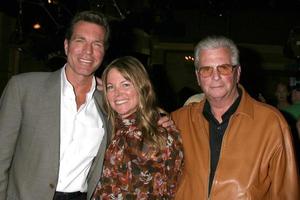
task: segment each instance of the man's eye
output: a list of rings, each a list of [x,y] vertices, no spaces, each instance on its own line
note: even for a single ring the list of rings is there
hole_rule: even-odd
[[[83,39],[81,38],[77,38],[73,40],[76,42],[83,42]]]
[[[211,67],[201,67],[200,70],[205,71],[210,71]]]
[[[103,43],[98,42],[93,44],[96,45],[94,46],[101,48],[104,46]]]
[[[225,65],[220,65],[219,68],[226,69],[230,69],[232,67],[230,65],[224,64]]]

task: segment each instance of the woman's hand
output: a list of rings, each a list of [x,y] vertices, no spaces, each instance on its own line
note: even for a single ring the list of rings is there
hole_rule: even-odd
[[[97,77],[96,76],[97,90],[102,91],[103,91],[103,83],[101,78]]]
[[[173,120],[171,119],[169,115],[165,115],[165,116],[160,117],[160,120],[159,118],[158,124],[167,129],[167,130],[171,130],[170,129],[174,131],[178,132],[178,131],[175,125]]]

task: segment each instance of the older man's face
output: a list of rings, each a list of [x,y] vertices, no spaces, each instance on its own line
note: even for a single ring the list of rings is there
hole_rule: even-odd
[[[207,98],[211,101],[217,101],[224,100],[229,102],[235,98],[237,93],[237,84],[239,80],[240,76],[240,68],[239,66],[233,69],[232,73],[225,75],[220,74],[217,70],[215,66],[226,64],[231,64],[231,55],[229,50],[225,48],[216,48],[218,49],[205,50],[200,53],[199,67],[210,66],[214,67],[212,75],[208,77],[204,77],[196,70],[196,74],[199,86],[201,87]]]

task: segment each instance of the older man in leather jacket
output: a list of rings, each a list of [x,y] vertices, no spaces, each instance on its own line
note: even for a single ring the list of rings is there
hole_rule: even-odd
[[[244,199],[299,200],[299,178],[296,165],[290,129],[284,118],[278,110],[266,104],[257,101],[251,97],[239,83],[241,68],[239,61],[239,53],[237,47],[230,39],[220,36],[213,36],[200,41],[195,49],[195,57],[196,75],[198,83],[205,95],[202,101],[185,106],[172,113],[173,120],[182,134],[183,143],[185,152],[185,164],[184,175],[176,195],[177,200],[197,199],[224,200]]]

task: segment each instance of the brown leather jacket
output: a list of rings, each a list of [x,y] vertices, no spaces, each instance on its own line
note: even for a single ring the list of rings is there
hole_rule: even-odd
[[[211,190],[210,196],[208,198],[208,187],[210,167],[209,132],[208,122],[202,114],[202,112],[205,100],[183,107],[172,113],[172,118],[180,131],[182,135],[184,148],[185,164],[184,174],[176,195],[176,200],[201,200],[205,199],[218,200],[233,200],[237,199],[250,200],[257,200],[261,199],[266,200],[299,200],[299,178],[295,161],[292,141],[289,127],[285,120],[278,110],[268,105],[257,101],[250,97],[241,86],[243,93],[242,98],[239,106],[236,112],[232,115],[224,135],[219,160]]]

